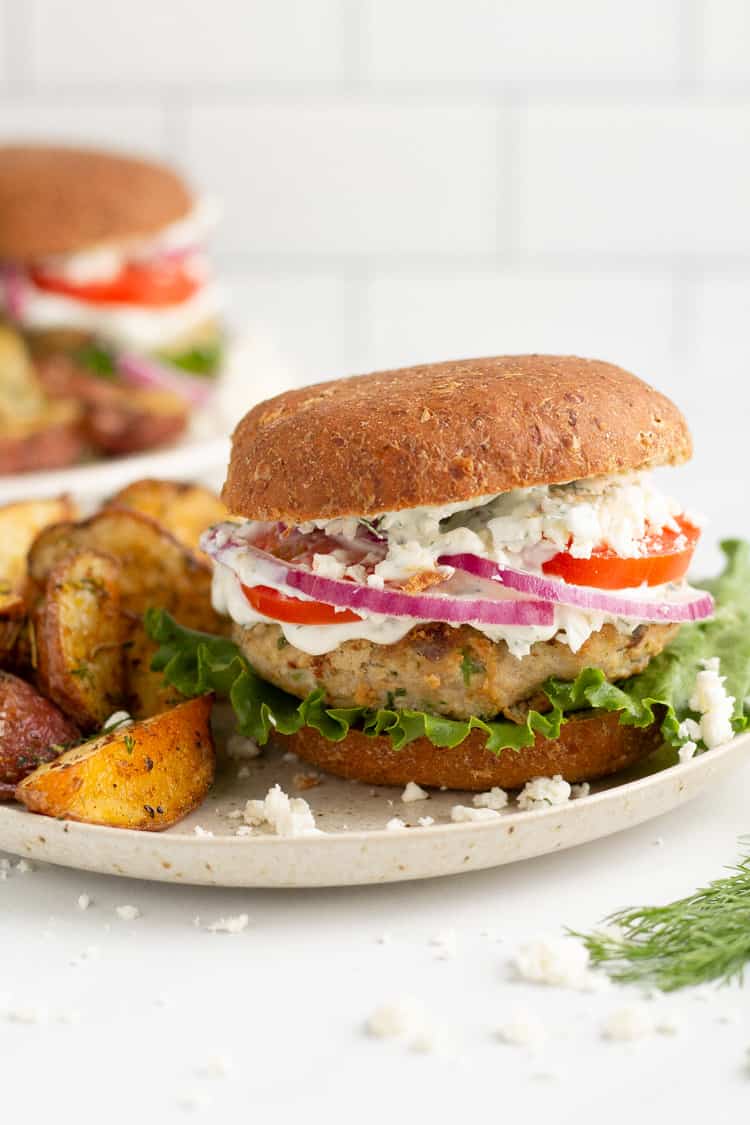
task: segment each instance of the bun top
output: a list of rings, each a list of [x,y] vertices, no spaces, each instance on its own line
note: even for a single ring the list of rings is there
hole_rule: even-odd
[[[255,406],[236,427],[223,499],[233,513],[249,518],[294,523],[346,515],[374,516],[384,512],[426,505],[443,505],[510,490],[683,462],[692,455],[691,437],[682,414],[670,400],[627,371],[602,361],[562,356],[520,355],[445,362],[359,376],[292,390]]]
[[[166,167],[143,160],[107,152],[60,146],[0,146],[0,259],[22,263],[53,255],[72,253],[104,244],[151,236],[164,227],[184,217],[193,207],[192,195],[179,177]]]

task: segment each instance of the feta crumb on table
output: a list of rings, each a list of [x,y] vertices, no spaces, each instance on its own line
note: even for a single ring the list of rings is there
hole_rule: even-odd
[[[423,816],[418,818],[418,825],[424,828],[433,826],[435,823],[434,817],[427,815],[429,816]]]
[[[592,991],[605,985],[607,978],[597,976],[591,968],[588,950],[581,944],[565,937],[532,941],[522,946],[511,962],[518,979],[530,982],[582,991]]]
[[[84,911],[88,909],[92,903],[91,897],[87,894],[83,893],[77,897],[77,905],[80,910]]]
[[[497,1031],[498,1038],[505,1044],[517,1046],[539,1046],[547,1039],[547,1033],[545,1027],[536,1017],[527,1013],[517,1013],[499,1027]]]
[[[602,1027],[602,1035],[606,1040],[623,1042],[632,1041],[644,1038],[654,1033],[655,1029],[655,1023],[653,1013],[647,1005],[632,1005],[614,1010],[609,1016]]]
[[[238,934],[242,932],[247,928],[249,921],[249,917],[247,913],[242,913],[236,916],[232,916],[225,918],[220,918],[210,924],[206,927],[209,932],[214,933],[219,933]]]
[[[412,803],[424,800],[429,799],[429,793],[427,792],[414,782],[410,780],[407,784],[401,796],[402,803]]]
[[[125,921],[132,921],[141,917],[141,911],[137,906],[127,904],[118,906],[115,908],[115,912],[119,918]]]
[[[393,817],[385,825],[386,830],[391,831],[400,831],[408,829],[406,823],[399,817]]]

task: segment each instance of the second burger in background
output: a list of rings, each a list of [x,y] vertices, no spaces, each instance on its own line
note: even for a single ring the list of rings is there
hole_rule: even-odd
[[[192,193],[177,173],[160,164],[108,152],[63,147],[17,145],[0,147],[0,314],[21,334],[30,350],[44,394],[51,399],[75,399],[86,407],[86,438],[94,449],[106,454],[131,452],[171,441],[185,429],[192,409],[206,403],[222,363],[221,297],[207,267],[204,244],[211,217],[209,207]]]

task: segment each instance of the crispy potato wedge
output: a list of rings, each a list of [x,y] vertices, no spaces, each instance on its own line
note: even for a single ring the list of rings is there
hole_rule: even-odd
[[[105,453],[111,455],[128,454],[160,447],[175,440],[185,431],[189,418],[189,407],[185,400],[168,391],[116,386],[108,388],[109,396],[89,405],[87,420],[87,432],[92,443]]]
[[[161,672],[151,670],[151,661],[158,646],[147,636],[143,628],[139,626],[133,630],[125,647],[125,707],[134,718],[143,719],[160,713],[174,706],[184,698],[177,690],[166,683]]]
[[[201,485],[164,480],[144,479],[133,482],[111,497],[105,506],[133,510],[151,517],[187,547],[198,552],[200,536],[209,526],[227,519],[228,510],[215,493]]]
[[[212,610],[210,599],[211,569],[148,516],[128,510],[104,509],[82,523],[60,525],[42,532],[31,547],[28,563],[30,576],[38,588],[42,589],[50,572],[65,555],[83,549],[90,549],[110,555],[119,562],[121,569],[120,585],[122,607],[126,614],[139,619],[149,606],[163,606],[183,625],[212,632],[226,632],[226,622]]]
[[[27,554],[36,537],[44,528],[73,518],[77,512],[69,497],[63,496],[55,499],[23,501],[0,506],[0,593],[21,595],[25,592],[27,573]],[[0,615],[4,611],[0,600]]]
[[[24,599],[21,595],[10,591],[4,591],[0,586],[0,666],[9,660],[14,650],[25,621],[26,611],[26,604]]]
[[[60,755],[55,761],[41,766],[22,781],[16,790],[16,796],[30,811],[54,817],[113,827],[159,831],[177,822],[200,804],[206,796],[214,777],[215,754],[210,725],[212,697],[208,695],[190,700],[160,715],[104,734]]]
[[[65,467],[81,460],[87,448],[87,439],[84,424],[84,412],[80,404],[71,399],[48,403],[38,414],[28,418],[13,418],[3,420],[0,429],[0,474],[11,474]]]
[[[57,757],[63,749],[79,741],[80,735],[76,725],[51,702],[38,693],[32,686],[16,676],[6,672],[0,672],[0,800],[12,799],[18,783],[41,764]]]
[[[46,394],[52,399],[68,401],[72,399],[79,403],[84,413],[84,428],[88,441],[105,454],[120,455],[158,447],[173,440],[183,432],[189,419],[189,406],[183,398],[169,391],[129,386],[101,379],[78,364],[73,356],[61,354],[40,355],[37,361],[37,373]]]
[[[126,624],[120,609],[120,565],[113,557],[88,549],[63,558],[48,575],[44,595],[34,610],[34,624],[37,664],[37,678],[40,689],[85,731],[99,730],[109,716],[123,705],[124,693],[123,644],[126,638]]]

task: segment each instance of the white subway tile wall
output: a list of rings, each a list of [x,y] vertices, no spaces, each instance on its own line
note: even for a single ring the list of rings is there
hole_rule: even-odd
[[[178,162],[199,186],[224,200],[224,219],[216,240],[217,258],[231,293],[231,317],[258,341],[251,380],[274,385],[457,355],[526,350],[556,350],[598,355],[631,367],[672,395],[689,413],[696,439],[697,462],[680,474],[690,498],[713,519],[713,536],[747,531],[744,449],[750,413],[750,206],[750,6],[746,0],[317,0],[133,0],[0,0],[0,138],[50,137],[143,150]]]

